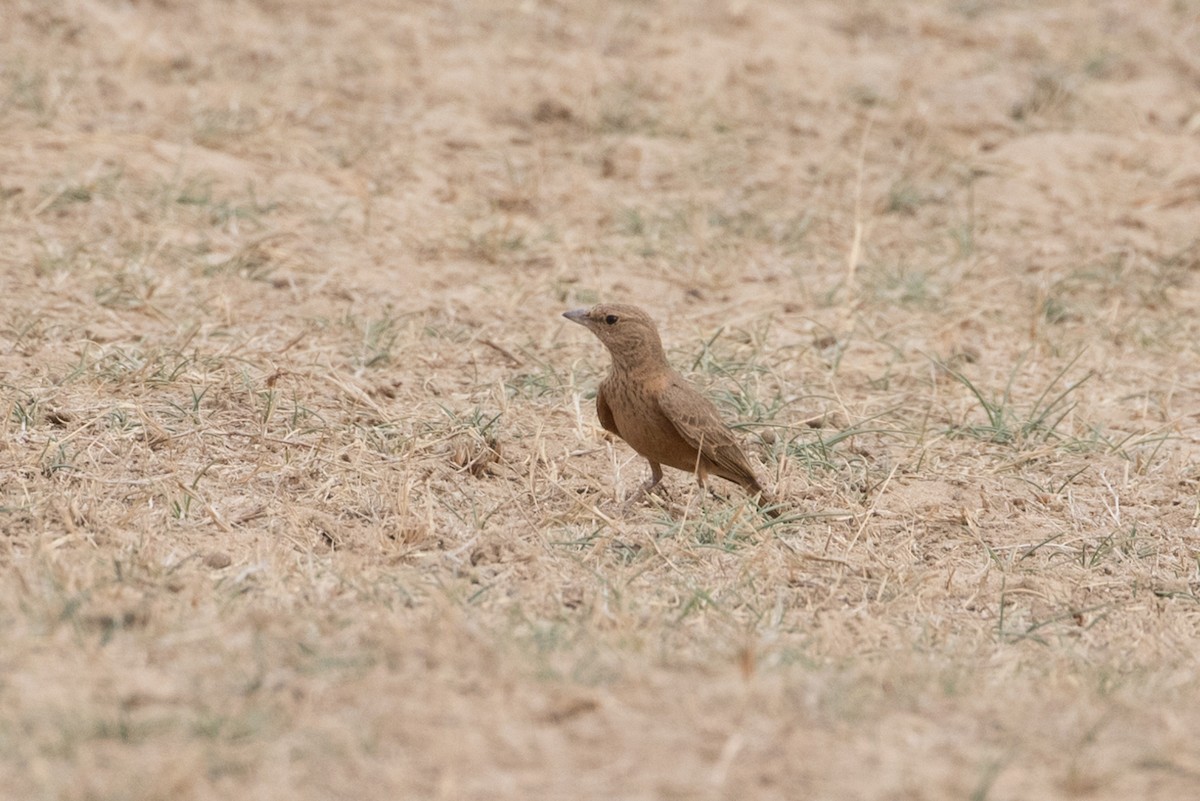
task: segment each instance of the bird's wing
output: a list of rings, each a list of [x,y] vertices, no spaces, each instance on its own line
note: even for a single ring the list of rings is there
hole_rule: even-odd
[[[596,401],[597,414],[602,427],[613,434],[620,435],[616,425],[615,419],[606,399],[604,384],[602,383],[597,390]]]
[[[681,436],[693,447],[718,468],[716,472],[742,484],[757,486],[757,479],[733,433],[724,422],[712,402],[684,382],[682,378],[674,376],[667,386],[658,396],[659,406]]]

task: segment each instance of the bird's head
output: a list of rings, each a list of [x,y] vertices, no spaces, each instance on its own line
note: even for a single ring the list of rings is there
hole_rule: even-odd
[[[657,329],[651,318],[641,309],[633,305],[601,303],[591,307],[564,312],[563,317],[586,327],[596,335],[609,351],[617,368],[621,369],[632,369],[643,366],[665,364],[665,356]]]

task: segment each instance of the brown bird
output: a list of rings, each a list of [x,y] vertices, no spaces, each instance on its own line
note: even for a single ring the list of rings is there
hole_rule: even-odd
[[[763,505],[771,502],[737,441],[711,401],[694,389],[669,365],[656,326],[649,316],[637,306],[621,304],[602,304],[566,312],[563,316],[590,329],[610,352],[612,363],[610,374],[600,383],[596,398],[597,413],[602,427],[621,438],[650,463],[652,474],[631,501],[655,487],[663,477],[661,464],[696,474],[702,488],[711,474],[741,485]]]

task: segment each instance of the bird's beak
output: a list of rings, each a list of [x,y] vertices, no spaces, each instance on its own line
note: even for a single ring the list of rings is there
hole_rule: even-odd
[[[586,325],[587,317],[589,309],[584,308],[580,308],[564,312],[562,316],[567,319],[582,325]]]

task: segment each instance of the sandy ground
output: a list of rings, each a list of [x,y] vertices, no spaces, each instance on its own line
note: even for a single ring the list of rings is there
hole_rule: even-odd
[[[416,2],[282,0],[8,0],[0,40],[0,794],[13,799],[1180,799],[1200,796],[1200,594],[1200,2],[1142,2]],[[659,320],[671,360],[714,399],[786,506],[780,520],[763,518],[733,486],[705,496],[680,472],[650,501],[622,509],[648,467],[598,427],[591,400],[608,363],[598,342],[559,313],[603,299],[643,304]]]

